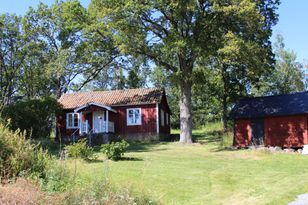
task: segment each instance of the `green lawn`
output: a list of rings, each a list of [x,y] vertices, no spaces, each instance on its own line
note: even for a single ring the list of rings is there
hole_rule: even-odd
[[[210,126],[210,129],[203,129],[193,132],[200,143],[189,145],[184,145],[177,143],[135,144],[131,145],[129,151],[125,156],[133,159],[115,162],[111,161],[86,162],[78,161],[78,179],[81,183],[97,181],[105,179],[109,180],[116,187],[122,188],[125,187],[131,190],[135,194],[145,195],[164,204],[285,204],[291,201],[299,194],[308,193],[308,157],[297,154],[275,154],[257,151],[247,150],[238,150],[234,151],[223,149],[223,146],[230,142],[231,136],[225,136],[223,141],[221,132],[215,131],[219,126]],[[100,160],[105,157],[99,153]],[[73,167],[73,161],[67,163]]]

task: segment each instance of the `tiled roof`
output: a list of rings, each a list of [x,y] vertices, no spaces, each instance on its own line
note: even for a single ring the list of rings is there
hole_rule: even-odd
[[[141,88],[137,89],[114,90],[108,91],[98,91],[80,92],[65,94],[62,95],[58,101],[63,107],[63,109],[74,109],[81,106],[85,105],[89,103],[97,103],[102,104],[108,106],[127,105],[148,104],[160,103],[164,90],[160,88]]]
[[[252,98],[248,98],[240,100],[238,104],[233,108],[230,114],[230,117],[235,119],[244,118],[255,118],[269,116],[278,116],[289,115],[304,114],[308,114],[308,91],[306,92],[301,92],[289,94],[272,96],[260,97]]]

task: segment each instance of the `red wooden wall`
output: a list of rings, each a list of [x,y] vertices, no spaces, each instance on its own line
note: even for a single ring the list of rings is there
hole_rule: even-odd
[[[59,137],[59,132],[60,130],[60,135],[63,137],[71,136],[74,132],[78,135],[79,135],[79,132],[75,130],[78,130],[76,129],[66,129],[66,113],[73,112],[75,111],[72,110],[68,110],[64,111],[61,115],[57,116],[57,127],[56,134],[57,132],[57,137]]]
[[[248,147],[251,141],[251,125],[250,120],[236,120],[234,127],[234,146],[243,147]]]
[[[300,147],[307,143],[307,116],[303,115],[301,116],[294,116],[278,117],[266,118],[264,122],[265,136],[265,144],[269,146],[293,147]]]
[[[152,104],[148,105],[143,105],[125,106],[113,107],[113,109],[117,110],[116,116],[116,133],[125,135],[126,134],[152,133],[156,133],[156,106],[155,104]],[[136,125],[128,126],[127,123],[127,108],[141,108],[142,117],[141,120],[141,125]]]
[[[268,117],[264,119],[264,142],[265,146],[295,147],[301,147],[305,144],[308,144],[308,125],[307,127],[308,119],[308,115],[295,115],[292,116]],[[234,128],[234,146],[242,147],[246,147],[250,145],[251,139],[251,120],[236,120]]]

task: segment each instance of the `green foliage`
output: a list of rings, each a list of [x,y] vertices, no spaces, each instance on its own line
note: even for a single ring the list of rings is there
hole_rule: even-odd
[[[60,108],[56,100],[51,98],[47,98],[43,99],[37,99],[24,101],[20,101],[14,104],[12,104],[4,108],[2,114],[2,118],[5,120],[9,120],[12,122],[9,125],[12,130],[16,130],[18,129],[26,131],[26,136],[28,137],[32,136],[34,138],[45,138],[49,137],[53,126],[53,121],[56,114],[60,112]]]
[[[103,144],[101,147],[102,152],[106,155],[108,159],[117,160],[121,159],[126,151],[126,150],[129,145],[126,141],[122,140],[121,142],[112,142],[108,144]]]
[[[57,162],[56,160],[52,160],[48,165],[45,178],[39,181],[44,191],[46,191],[50,193],[59,192],[63,192],[67,190],[73,183],[73,179],[71,174],[64,164],[61,162]]]
[[[22,77],[22,67],[25,63],[26,47],[26,40],[21,32],[21,18],[13,14],[0,14],[0,48],[0,85],[0,113],[3,106],[7,104],[13,100],[13,96],[15,91],[19,88],[18,80]]]
[[[276,61],[274,70],[261,78],[259,84],[255,86],[253,90],[256,95],[262,95],[283,94],[287,94],[293,92],[297,92],[302,91],[306,88],[303,81],[304,77],[302,70],[303,65],[296,60],[296,54],[292,51],[286,49],[283,41],[283,37],[279,34],[276,39],[276,43],[274,45],[274,49],[276,57]]]
[[[25,176],[31,176],[40,178],[44,178],[46,175],[46,168],[49,161],[49,157],[47,153],[37,146],[30,143],[30,141],[26,139],[25,133],[23,133],[19,130],[13,131],[9,130],[8,126],[4,126],[3,124],[0,124],[0,175],[1,179],[8,179],[22,175]]]
[[[95,157],[93,148],[90,148],[87,144],[87,139],[82,139],[77,142],[73,144],[69,145],[68,145],[64,148],[67,150],[69,157],[75,158],[89,159],[93,159],[91,158]]]
[[[244,41],[248,41],[257,44],[258,48],[265,48],[265,53],[270,53],[270,45],[269,40],[271,33],[271,28],[277,21],[277,16],[275,12],[279,3],[279,0],[264,1],[242,0],[244,1],[232,0],[227,2],[211,0],[207,1],[195,1],[191,0],[185,1],[149,1],[137,2],[133,0],[124,1],[120,0],[113,1],[107,0],[93,0],[89,8],[90,12],[95,14],[98,18],[103,20],[107,27],[113,31],[113,39],[121,53],[133,56],[145,56],[150,64],[154,62],[157,67],[168,71],[172,77],[174,87],[179,87],[179,103],[183,112],[179,112],[181,120],[181,142],[191,142],[192,120],[191,92],[192,86],[196,83],[193,78],[193,71],[200,60],[206,60],[210,65],[209,60],[216,56],[219,49],[223,49],[230,35],[235,37],[238,43]],[[227,49],[228,54],[232,54],[235,49]]]
[[[140,81],[141,81],[140,77],[139,77],[137,72],[136,69],[133,69],[129,71],[127,79],[127,84],[128,88],[137,88],[141,87]]]

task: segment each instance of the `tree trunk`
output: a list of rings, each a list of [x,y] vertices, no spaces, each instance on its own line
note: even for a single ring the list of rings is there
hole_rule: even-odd
[[[185,143],[192,143],[192,121],[191,102],[191,84],[187,84],[183,83],[181,87],[180,107],[180,129],[181,127],[180,135],[180,142]]]
[[[228,112],[227,107],[227,97],[225,93],[225,92],[224,90],[223,99],[223,131],[226,132],[227,132],[228,127],[227,122],[227,116]]]
[[[222,119],[223,117],[223,131],[226,132],[227,132],[228,127],[227,124],[227,114],[228,116],[227,103],[228,92],[227,81],[228,79],[226,75],[227,75],[226,70],[226,66],[224,65],[222,65],[222,69],[221,73],[222,71],[223,84],[223,88],[222,105],[223,111],[222,115],[223,113]]]
[[[192,113],[191,102],[192,84],[191,80],[192,70],[192,63],[186,63],[188,62],[182,63],[184,62],[180,60],[180,65],[182,65],[182,78],[180,84],[180,92],[181,90],[180,97],[180,127],[180,142],[183,143],[192,143]]]

